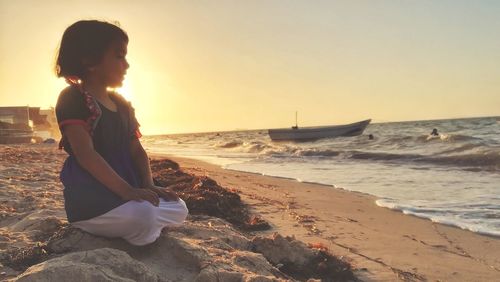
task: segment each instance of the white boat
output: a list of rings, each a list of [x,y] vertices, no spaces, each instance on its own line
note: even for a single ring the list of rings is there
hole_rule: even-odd
[[[293,141],[307,141],[319,139],[324,138],[330,138],[344,136],[356,136],[362,134],[367,126],[371,121],[371,119],[367,119],[359,122],[343,125],[324,126],[310,127],[303,127],[299,128],[297,125],[290,128],[274,129],[269,129],[268,131],[270,138],[274,141],[284,141],[288,140]]]

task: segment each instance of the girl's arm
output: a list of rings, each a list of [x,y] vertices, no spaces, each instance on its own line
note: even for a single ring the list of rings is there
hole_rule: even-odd
[[[154,186],[149,160],[147,154],[141,144],[139,140],[135,138],[131,140],[130,151],[135,167],[138,172],[139,176],[141,180],[141,187],[150,187]]]
[[[153,191],[159,196],[165,200],[177,200],[178,196],[174,192],[162,187],[155,186],[153,180],[148,156],[142,145],[138,139],[135,138],[131,140],[130,149],[131,154],[133,162],[141,180],[141,186],[149,189]]]
[[[79,125],[66,125],[64,128],[64,133],[70,144],[74,155],[79,164],[100,182],[113,192],[125,200],[138,200],[136,201],[146,200],[157,206],[159,202],[159,199],[157,194],[147,189],[136,189],[132,187],[116,173],[102,157],[95,151],[91,137],[85,129]]]

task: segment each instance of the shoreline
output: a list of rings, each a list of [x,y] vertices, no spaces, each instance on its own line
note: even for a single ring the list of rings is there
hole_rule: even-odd
[[[401,209],[391,208],[380,205],[376,202],[375,204],[379,207],[382,208],[401,213],[405,216],[413,217],[426,220],[434,224],[439,224],[445,226],[472,233],[473,234],[490,238],[500,240],[500,235],[492,234],[488,232],[473,231],[469,229],[463,228],[459,226],[452,223],[448,223],[436,221],[424,216],[421,216],[414,214],[408,212],[408,213]],[[355,192],[357,191],[352,191]]]
[[[122,277],[136,277],[123,270],[142,264],[150,277],[164,277],[177,281],[192,281],[197,277],[216,274],[243,277],[255,277],[259,275],[281,277],[276,270],[293,258],[300,262],[312,250],[326,250],[340,261],[347,263],[361,281],[495,281],[500,273],[500,240],[450,226],[443,225],[376,205],[374,196],[318,184],[299,182],[295,180],[229,170],[201,161],[169,155],[150,154],[150,157],[164,159],[159,162],[153,162],[158,181],[179,191],[190,204],[193,214],[183,227],[166,230],[153,245],[138,249],[119,239],[109,239],[93,236],[69,227],[65,216],[59,172],[66,155],[54,145],[34,145],[0,146],[0,187],[0,199],[2,203],[0,210],[0,280],[42,275],[61,275],[67,272],[66,265],[72,263],[74,273],[80,273],[88,266],[83,264],[87,257],[104,262],[111,255],[117,257],[116,264],[124,266],[115,270],[99,263],[98,267]],[[272,229],[256,228],[241,234],[228,222],[243,214],[252,215],[250,224],[267,223]],[[280,260],[270,264],[272,257],[265,259],[255,252],[257,246],[261,246],[263,254],[280,255]],[[296,273],[299,277],[308,271],[319,271],[320,264],[307,265]],[[236,207],[242,207],[249,212],[238,213]],[[302,246],[299,250],[289,251],[292,246]],[[91,271],[88,275],[98,275],[102,272]],[[205,270],[204,265],[215,265]]]
[[[471,230],[452,223],[448,223],[436,221],[431,218],[414,214],[407,212],[403,209],[397,208],[392,208],[381,205],[377,202],[380,200],[384,200],[384,198],[364,192],[354,190],[350,190],[333,184],[327,184],[318,182],[310,181],[301,181],[297,178],[264,174],[256,172],[237,170],[238,169],[225,168],[221,165],[216,164],[203,160],[192,158],[168,154],[154,154],[154,153],[149,156],[154,156],[163,157],[171,159],[179,158],[182,159],[188,159],[193,161],[197,161],[211,165],[217,166],[221,169],[234,172],[235,173],[241,173],[250,174],[258,176],[269,177],[293,181],[299,183],[317,185],[334,189],[345,191],[351,193],[355,193],[370,197],[374,199],[374,202],[378,207],[401,213],[406,216],[409,216],[430,221],[430,222],[446,226],[455,228],[473,233],[479,235],[496,239],[500,239],[500,235],[490,233],[486,231],[484,232]]]
[[[236,189],[242,198],[254,212],[258,214],[271,224],[273,230],[261,232],[258,234],[277,232],[286,236],[293,236],[302,241],[309,243],[319,243],[325,245],[333,254],[346,257],[359,269],[366,269],[366,280],[447,280],[464,281],[493,280],[500,275],[500,241],[498,237],[477,233],[455,226],[434,222],[429,219],[405,214],[401,211],[378,206],[375,196],[319,183],[300,182],[292,178],[277,177],[223,168],[203,161],[165,154],[150,154],[151,158],[167,158],[179,163],[183,171],[197,175],[205,175],[217,181],[221,186]]]

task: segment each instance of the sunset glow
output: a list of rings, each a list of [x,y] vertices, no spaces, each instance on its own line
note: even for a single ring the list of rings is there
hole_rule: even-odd
[[[122,86],[114,90],[120,94],[128,100],[132,100],[133,95],[131,94],[133,93],[130,86],[129,80],[125,79]]]
[[[370,118],[377,122],[500,115],[499,77],[500,23],[497,19],[500,12],[500,2],[482,1],[332,1],[321,2],[296,1],[292,4],[278,1],[74,1],[61,5],[56,1],[0,1],[0,106],[21,105],[54,106],[59,93],[65,86],[64,80],[56,78],[52,72],[55,53],[65,28],[79,19],[96,19],[118,21],[130,38],[127,57],[130,64],[124,86],[117,90],[134,104],[144,133],[150,134],[287,127],[293,124],[295,111],[299,112],[299,125],[321,125],[345,123]]]

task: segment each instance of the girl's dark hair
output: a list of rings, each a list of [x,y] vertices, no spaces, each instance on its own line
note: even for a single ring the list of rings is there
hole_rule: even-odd
[[[65,31],[62,38],[57,56],[55,69],[57,77],[73,77],[84,78],[88,68],[99,63],[110,44],[116,41],[122,41],[128,43],[128,37],[125,31],[116,25],[106,22],[94,20],[83,20],[75,23],[68,27]]]

